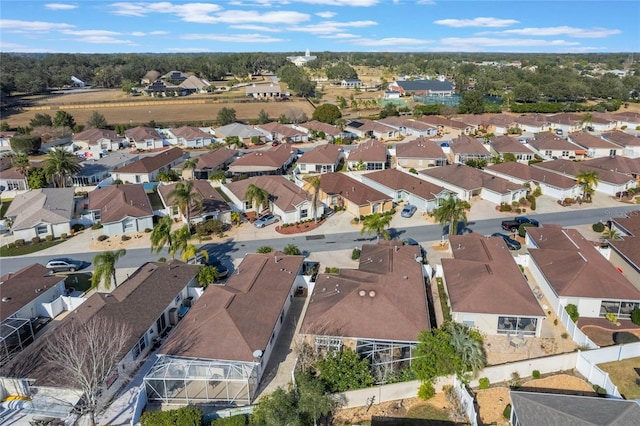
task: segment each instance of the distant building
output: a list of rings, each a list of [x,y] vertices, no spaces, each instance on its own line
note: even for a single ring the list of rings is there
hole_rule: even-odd
[[[88,85],[82,80],[74,76],[71,76],[71,86],[74,87],[84,87]]]
[[[293,56],[287,57],[287,61],[288,60],[293,63],[297,66],[303,66],[307,64],[309,62],[313,61],[317,59],[317,56],[312,56],[309,49],[307,49],[304,56]]]

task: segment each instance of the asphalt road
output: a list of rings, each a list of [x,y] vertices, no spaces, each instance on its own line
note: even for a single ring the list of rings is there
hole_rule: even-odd
[[[229,266],[232,259],[241,259],[248,253],[255,253],[260,246],[270,246],[276,249],[281,249],[288,244],[293,244],[306,253],[324,252],[354,248],[366,243],[375,241],[375,235],[361,235],[358,231],[325,235],[314,235],[261,240],[237,241],[230,239],[224,243],[207,244],[200,246]],[[535,215],[541,224],[557,224],[566,227],[573,227],[608,220],[612,217],[619,217],[630,211],[640,212],[636,206],[625,206],[613,208],[589,209]],[[443,228],[437,224],[412,227],[388,229],[393,238],[411,237],[421,243],[440,240],[443,234]],[[152,253],[149,248],[127,250],[126,256],[118,262],[118,268],[135,268],[148,261],[154,261],[161,257],[168,257],[166,250],[158,254]],[[0,259],[0,270],[2,275],[16,271],[33,263],[45,264],[52,256],[13,257]],[[463,233],[476,232],[485,236],[500,231],[501,218],[469,221]],[[92,263],[95,252],[70,253],[64,256]],[[90,265],[86,270],[90,271],[94,268]]]

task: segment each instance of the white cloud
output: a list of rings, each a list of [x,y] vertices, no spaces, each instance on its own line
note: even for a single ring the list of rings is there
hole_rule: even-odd
[[[335,12],[325,11],[321,12],[318,12],[314,14],[317,16],[327,19],[331,18],[337,15]]]
[[[48,3],[50,4],[45,4],[44,7],[51,10],[70,10],[75,9],[79,7],[78,5],[69,4],[55,3]]]
[[[114,37],[104,36],[90,36],[86,37],[82,37],[74,41],[85,43],[100,44],[127,44],[131,45],[132,43],[131,41],[118,39]]]
[[[3,31],[10,30],[10,32],[20,31],[21,32],[47,32],[74,28],[74,26],[66,23],[55,23],[39,21],[26,21],[18,20],[2,19],[0,22],[0,27],[2,27]]]
[[[260,34],[186,34],[180,37],[186,40],[206,40],[223,42],[234,43],[268,43],[283,42],[288,40],[268,36]]]
[[[105,30],[64,30],[60,32],[64,33],[63,34],[80,36],[83,37],[105,37],[118,36],[122,33]]]
[[[484,48],[500,48],[513,50],[517,48],[530,47],[557,47],[562,46],[564,47],[579,46],[579,43],[562,40],[526,39],[519,39],[487,38],[477,37],[465,38],[452,37],[440,39],[438,43],[439,45],[438,50],[447,51],[478,51]]]
[[[215,4],[203,3],[195,3],[175,4],[168,2],[157,2],[153,3],[135,2],[118,2],[110,5],[112,12],[117,15],[143,17],[151,13],[172,14],[180,17],[183,21],[190,22],[205,22],[209,18],[208,14],[219,11],[223,8]]]
[[[136,37],[152,36],[157,35],[165,35],[169,33],[166,31],[152,31],[147,33],[138,31],[128,34]]]
[[[350,41],[353,44],[363,46],[371,46],[375,47],[388,46],[399,46],[408,45],[412,46],[425,45],[433,43],[433,40],[411,38],[393,37],[389,38],[375,39],[365,38],[361,38]]]
[[[322,5],[335,6],[343,6],[364,7],[368,7],[373,6],[379,3],[379,0],[293,0],[296,2],[310,4]],[[281,3],[288,3],[288,1],[286,0],[285,1],[281,1]]]
[[[147,34],[151,35],[166,35],[170,33],[168,31],[156,30],[157,31],[152,31]]]
[[[519,35],[532,36],[559,36],[564,35],[575,38],[601,38],[619,34],[622,32],[616,29],[596,28],[578,28],[567,26],[559,26],[557,27],[548,27],[515,29],[493,32],[493,34]]]
[[[378,23],[370,20],[364,21],[354,21],[342,22],[326,21],[316,24],[288,27],[287,29],[291,31],[301,32],[305,32],[313,34],[332,34],[342,32],[348,28],[363,28],[378,25]]]
[[[234,29],[238,29],[251,31],[268,32],[282,32],[282,29],[276,27],[270,26],[266,26],[250,24],[242,24],[240,25],[230,25],[229,27]]]
[[[489,17],[479,17],[471,19],[446,19],[433,21],[436,24],[457,28],[468,27],[504,27],[520,23],[519,21],[511,19],[504,19]]]
[[[240,24],[249,23],[289,24],[293,25],[310,20],[310,15],[303,13],[292,11],[278,11],[261,13],[256,11],[227,10],[216,14],[215,18],[210,16],[208,22],[215,23]]]
[[[417,4],[424,5],[434,5],[436,4],[435,0],[418,0],[417,3]]]
[[[340,39],[344,40],[360,38],[360,36],[349,33],[337,33],[335,34],[317,36],[320,38],[325,39]]]

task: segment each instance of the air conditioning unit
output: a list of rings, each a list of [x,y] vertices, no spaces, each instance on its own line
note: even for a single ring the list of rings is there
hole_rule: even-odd
[[[177,325],[178,321],[178,312],[177,308],[171,308],[169,311],[169,322],[171,326],[173,326]]]
[[[192,307],[193,301],[193,297],[189,297],[183,300],[183,306],[186,307]]]

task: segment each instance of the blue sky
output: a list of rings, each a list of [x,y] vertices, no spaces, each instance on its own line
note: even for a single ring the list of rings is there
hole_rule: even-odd
[[[577,0],[542,1],[506,0],[502,1],[412,0],[240,0],[177,2],[79,0],[69,2],[2,0],[0,11],[0,52],[114,53],[133,52],[173,53],[178,52],[302,52],[308,48],[312,51],[431,52],[546,52],[551,53],[640,52],[640,0],[609,1]]]

